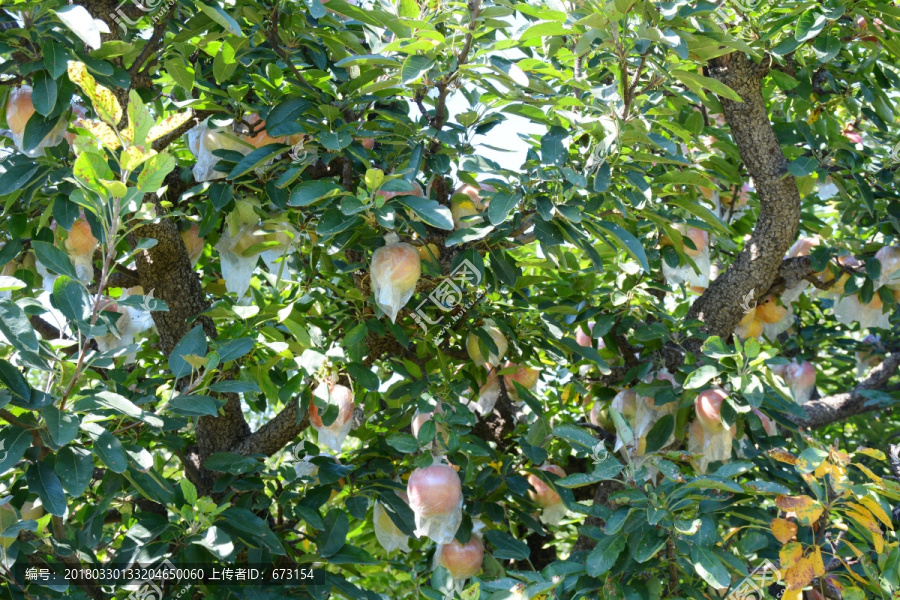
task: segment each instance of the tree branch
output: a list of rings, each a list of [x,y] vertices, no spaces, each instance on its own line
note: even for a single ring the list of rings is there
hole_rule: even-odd
[[[735,53],[711,61],[709,75],[735,90],[744,102],[739,102],[720,96],[725,116],[742,159],[754,180],[760,200],[760,215],[751,238],[731,266],[713,282],[693,305],[686,318],[703,320],[707,334],[728,338],[743,316],[741,301],[752,291],[757,299],[770,289],[779,274],[784,256],[796,237],[800,218],[800,197],[794,178],[788,172],[788,164],[769,120],[761,90],[762,80],[768,70],[769,56],[765,66],[757,65],[743,54]]]
[[[239,442],[233,451],[243,455],[260,454],[271,456],[291,442],[304,430],[309,426],[308,414],[298,421],[299,401],[295,398],[274,417],[257,430]]]
[[[160,152],[169,146],[172,142],[198,125],[209,116],[217,112],[212,110],[202,110],[198,111],[194,111],[191,118],[183,124],[174,130],[156,140],[152,143],[152,147],[155,151]]]
[[[879,402],[863,395],[866,391],[882,389],[897,372],[900,367],[900,353],[892,353],[881,364],[873,368],[866,379],[850,392],[832,395],[808,402],[803,407],[807,415],[806,419],[793,419],[798,425],[811,429],[817,429],[852,416],[879,409],[884,407]]]

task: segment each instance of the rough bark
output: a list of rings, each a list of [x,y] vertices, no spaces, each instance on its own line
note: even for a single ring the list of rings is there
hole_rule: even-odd
[[[298,421],[299,404],[295,399],[273,418],[255,432],[241,440],[234,448],[235,452],[245,455],[256,454],[263,454],[267,456],[271,456],[287,445],[309,426],[308,414]]]
[[[863,395],[866,390],[877,390],[884,387],[897,372],[900,367],[900,353],[895,353],[890,355],[879,365],[873,368],[866,379],[861,382],[856,388],[849,392],[829,396],[808,402],[803,407],[807,415],[807,419],[800,419],[794,420],[797,424],[810,429],[820,428],[835,422],[844,420],[852,416],[879,409],[882,405]]]
[[[154,296],[164,301],[169,307],[168,311],[151,313],[159,333],[161,351],[168,356],[185,334],[198,324],[202,326],[208,337],[215,338],[217,334],[213,321],[207,316],[196,316],[210,306],[202,290],[200,280],[193,268],[186,248],[176,225],[171,219],[159,218],[156,222],[138,227],[130,237],[130,241],[134,246],[140,238],[149,238],[158,241],[154,247],[138,253],[136,258],[138,275],[145,293],[153,292]],[[197,436],[200,465],[213,453],[230,449],[251,432],[244,418],[239,398],[236,394],[223,394],[226,402],[219,417],[204,416],[197,420]]]
[[[725,117],[741,157],[754,181],[760,202],[760,214],[752,236],[731,266],[717,278],[693,305],[687,317],[703,320],[707,334],[728,338],[744,315],[740,302],[752,291],[757,300],[770,289],[779,273],[784,255],[795,239],[798,232],[800,216],[800,197],[794,178],[788,172],[788,161],[784,155],[769,120],[761,90],[761,81],[768,71],[769,58],[764,59],[763,65],[757,65],[743,54],[736,53],[719,58],[710,65],[708,74],[734,90],[744,100],[740,103],[720,96]]]

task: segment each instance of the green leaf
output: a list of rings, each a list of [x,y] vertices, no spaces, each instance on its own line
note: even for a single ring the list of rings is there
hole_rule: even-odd
[[[32,97],[32,102],[36,111],[45,117],[51,115],[56,104],[58,91],[56,82],[47,71],[42,70],[34,74],[34,83]]]
[[[594,548],[588,555],[585,562],[585,567],[588,574],[593,577],[598,577],[608,572],[613,566],[624,548],[626,544],[626,535],[613,535],[611,536],[604,536],[599,540]]]
[[[226,12],[217,3],[210,6],[200,2],[195,2],[195,5],[214,21],[223,27],[228,32],[238,37],[244,37],[239,24]]]
[[[35,492],[41,500],[44,508],[54,516],[63,516],[66,511],[66,497],[59,478],[50,466],[44,462],[30,465],[25,475],[29,491]]]
[[[62,74],[66,73],[68,61],[71,57],[70,53],[64,45],[52,39],[50,39],[41,44],[41,48],[44,62],[44,65],[54,79],[58,79]]]
[[[210,470],[239,475],[253,472],[261,465],[257,460],[231,452],[218,452],[211,455],[203,465]]]
[[[127,457],[124,448],[117,438],[102,426],[96,423],[83,423],[81,428],[86,431],[93,441],[93,451],[101,461],[111,470],[117,473],[122,473],[128,468]]]
[[[568,338],[562,338],[558,341],[575,354],[592,361],[597,364],[601,373],[606,374],[611,373],[611,370],[606,362],[594,348],[587,346],[580,346],[574,339]]]
[[[169,357],[168,364],[170,370],[176,378],[180,378],[190,374],[194,369],[185,359],[186,356],[205,356],[207,352],[207,341],[205,333],[201,325],[197,325],[180,340],[171,353]]]
[[[598,222],[597,225],[608,232],[627,253],[637,260],[646,273],[650,273],[650,268],[643,246],[632,234],[615,223],[607,222]]]
[[[14,425],[9,425],[0,430],[0,475],[5,473],[15,466],[22,458],[27,450],[32,444],[32,435],[30,431]]]
[[[695,73],[676,69],[670,73],[693,90],[699,87],[705,88],[721,96],[737,102],[744,102],[734,90],[718,80]]]
[[[516,206],[521,199],[519,195],[515,194],[497,193],[492,196],[488,209],[488,216],[491,224],[496,226],[504,222],[508,216],[510,211]]]
[[[324,526],[317,536],[317,550],[320,557],[327,558],[334,554],[344,546],[349,529],[349,521],[345,511],[338,509],[333,509],[328,512],[324,522]]]
[[[40,352],[40,346],[37,336],[24,311],[15,303],[8,299],[0,299],[0,333],[18,350],[36,353]]]
[[[211,416],[215,417],[218,413],[218,408],[225,404],[225,400],[218,400],[209,396],[191,394],[193,395],[181,395],[174,398],[169,402],[168,407],[171,412],[185,416]]]
[[[76,437],[80,423],[79,419],[75,414],[68,412],[61,412],[56,407],[51,405],[42,409],[41,413],[46,422],[51,439],[57,448],[64,446],[70,442]]]
[[[243,356],[250,352],[254,346],[255,342],[253,338],[247,337],[229,340],[218,349],[220,364],[234,360]]]
[[[413,435],[406,433],[395,433],[388,436],[385,441],[389,445],[398,451],[404,454],[411,454],[417,452],[419,447],[417,439]]]
[[[67,254],[50,243],[41,241],[33,241],[32,246],[37,258],[47,269],[60,275],[65,275],[72,279],[78,279],[78,275],[71,263]]]
[[[234,552],[234,545],[230,536],[220,527],[213,525],[202,533],[202,538],[194,539],[192,543],[202,546],[208,550],[220,560],[224,560]],[[187,500],[188,493],[184,494],[187,502],[190,506],[196,502],[196,490],[194,490],[194,496],[195,500],[192,502]],[[182,490],[184,483],[188,480],[182,480]]]
[[[633,555],[634,559],[639,563],[643,563],[655,556],[666,544],[667,538],[659,535],[655,528],[651,528],[645,532],[638,543],[634,548]]]
[[[421,78],[428,70],[434,66],[435,62],[431,59],[424,55],[412,54],[404,62],[400,71],[400,83],[403,84],[414,82]]]
[[[795,177],[801,177],[810,175],[815,172],[818,165],[817,161],[811,157],[801,156],[791,162],[788,167],[788,171]]]
[[[61,275],[55,281],[53,287],[53,301],[56,307],[68,320],[78,323],[86,323],[91,314],[90,298],[82,285],[78,282],[65,275]]]
[[[732,582],[725,564],[714,554],[710,548],[705,548],[697,544],[693,544],[691,548],[691,560],[696,571],[703,580],[710,585],[716,588],[722,588],[726,587]]]
[[[14,366],[6,360],[0,359],[0,382],[21,402],[30,402],[32,390],[22,373]]]
[[[664,415],[656,422],[646,436],[646,446],[645,455],[657,451],[665,445],[674,431],[675,425],[675,418],[671,415]]]
[[[121,415],[143,422],[152,427],[161,428],[165,422],[159,417],[142,409],[126,398],[113,392],[107,391],[101,391],[79,400],[76,406],[78,411],[91,411],[99,409],[111,410]]]
[[[277,143],[272,143],[264,146],[253,151],[238,162],[237,164],[227,176],[227,179],[232,180],[237,178],[261,166],[271,159],[285,152],[289,148],[285,144]]]
[[[287,204],[293,207],[302,207],[310,205],[318,200],[328,196],[335,196],[337,192],[343,192],[342,188],[332,181],[326,180],[316,180],[303,182],[292,190],[289,198]]]
[[[226,527],[232,537],[237,537],[252,548],[258,548],[262,547],[275,554],[282,555],[287,554],[280,540],[269,528],[265,521],[248,510],[241,508],[229,508],[223,512],[217,522]]]
[[[407,195],[394,197],[392,201],[402,204],[413,211],[421,220],[430,225],[437,228],[450,231],[454,230],[454,225],[451,212],[449,208],[440,204],[436,201],[416,196]]]
[[[13,165],[0,175],[0,196],[5,196],[22,189],[40,169],[40,166],[30,161],[19,164]]]
[[[685,381],[684,386],[685,389],[700,389],[713,379],[719,375],[719,369],[714,365],[705,365],[689,374]]]
[[[815,8],[811,8],[802,14],[797,22],[797,28],[794,36],[797,41],[802,42],[806,41],[815,37],[821,32],[828,23],[828,19]]]
[[[162,185],[166,176],[175,168],[175,161],[173,157],[166,153],[161,153],[152,156],[144,162],[140,173],[137,179],[137,187],[144,193],[152,193],[158,191]]]
[[[34,112],[29,119],[24,130],[22,142],[23,150],[26,152],[30,151],[37,147],[57,126],[60,120],[58,117],[50,118],[46,118],[38,112]]]
[[[67,446],[58,452],[56,461],[55,470],[61,481],[63,488],[72,497],[80,497],[91,483],[94,469],[92,455],[86,448]]]
[[[354,381],[370,391],[377,392],[380,387],[380,381],[377,375],[368,368],[359,363],[347,363],[346,368],[352,379]]]
[[[486,530],[484,536],[487,540],[494,548],[492,554],[495,559],[502,560],[525,560],[529,558],[530,554],[530,547],[525,543],[516,539],[508,533],[500,530]]]

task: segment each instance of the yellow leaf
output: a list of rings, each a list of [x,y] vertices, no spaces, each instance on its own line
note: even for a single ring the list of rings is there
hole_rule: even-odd
[[[802,545],[798,542],[791,542],[784,545],[779,552],[780,563],[782,570],[790,568],[798,563],[803,557],[803,550]]]
[[[863,584],[867,586],[869,582],[868,582],[852,570],[850,566],[845,562],[843,558],[837,557],[843,565],[848,573],[854,578]]]
[[[781,595],[782,600],[802,600],[802,594],[803,596],[802,590],[790,590],[784,592],[782,596]]]
[[[885,461],[886,459],[885,453],[879,450],[870,448],[863,447],[857,449],[856,452],[877,459],[875,460]]]
[[[101,85],[89,74],[84,63],[77,61],[69,61],[67,69],[69,78],[82,89],[90,99],[97,114],[106,122],[114,126],[122,119],[122,108],[112,91]]]
[[[809,556],[812,564],[815,576],[819,577],[824,576],[826,572],[820,548],[819,546],[814,546],[812,551]]]
[[[151,128],[148,134],[147,142],[152,142],[175,130],[187,122],[193,117],[193,112],[189,112],[179,113],[168,117],[164,119],[159,123]]]
[[[878,485],[882,485],[883,479],[875,474],[869,469],[863,465],[856,463],[852,463],[867,475],[874,483]]]
[[[795,513],[798,521],[804,525],[812,525],[822,514],[824,509],[820,503],[808,496],[785,496],[781,495],[776,498],[776,506],[783,511]]]
[[[769,451],[769,455],[775,460],[792,465],[795,465],[797,462],[797,457],[791,453],[785,450],[781,449],[773,449]]]
[[[841,466],[846,466],[850,464],[851,457],[848,453],[832,448],[830,451],[830,460],[834,463]]]
[[[873,498],[869,496],[866,496],[859,499],[860,503],[869,509],[871,513],[881,521],[887,528],[892,529],[893,528],[890,518],[879,503]]]
[[[150,157],[157,154],[154,150],[146,151],[140,146],[129,146],[120,156],[122,170],[133,171],[141,164]]]
[[[814,576],[814,570],[811,558],[806,557],[801,559],[793,566],[783,571],[784,580],[788,590],[800,590],[811,582]]]
[[[814,471],[814,475],[816,479],[820,479],[831,472],[831,465],[829,462],[825,461]]]
[[[844,514],[858,523],[868,530],[875,533],[880,533],[880,528],[874,518],[868,510],[861,506],[853,503],[849,503],[850,507],[862,509],[863,512],[858,512],[855,510],[847,510]]]
[[[780,543],[785,544],[795,536],[798,528],[796,524],[785,519],[779,518],[771,520],[771,529],[773,534]]]
[[[120,147],[120,142],[115,132],[110,126],[103,122],[98,120],[82,120],[79,125],[87,130],[107,148],[114,151]]]

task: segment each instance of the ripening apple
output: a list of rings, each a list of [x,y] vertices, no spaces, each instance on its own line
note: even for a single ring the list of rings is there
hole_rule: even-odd
[[[418,247],[417,250],[423,263],[428,262],[439,268],[441,263],[439,262],[441,255],[439,247],[433,243],[429,243]]]
[[[482,354],[480,338],[475,332],[469,332],[466,339],[466,348],[469,355],[477,366],[497,366],[505,354],[508,346],[507,341],[500,329],[493,325],[489,324],[485,324],[481,329],[486,331],[497,348],[497,353],[492,352],[486,357]]]
[[[723,402],[727,397],[727,393],[720,389],[709,389],[700,393],[695,400],[695,408],[699,419],[705,428],[710,430],[723,428],[721,417],[721,406]]]
[[[470,218],[481,213],[472,200],[462,196],[454,196],[451,200],[451,213],[454,224],[454,228],[458,230],[477,225],[484,221],[482,218]]]
[[[504,370],[513,367],[517,367],[516,371],[510,374],[504,375],[504,383],[507,391],[512,399],[519,400],[518,395],[514,383],[517,383],[531,391],[536,385],[538,381],[540,373],[538,370],[518,365],[508,361],[504,366]]]
[[[44,510],[41,502],[39,499],[34,501],[26,501],[20,509],[20,512],[22,520],[37,520],[44,516]]]
[[[473,534],[465,545],[460,544],[456,539],[440,547],[439,564],[448,570],[453,580],[463,580],[473,576],[481,569],[484,555],[484,547],[480,537]]]
[[[353,391],[346,386],[339,384],[334,384],[328,385],[323,381],[317,389],[315,394],[321,397],[330,396],[330,403],[334,404],[338,407],[339,411],[338,415],[333,423],[327,428],[340,428],[349,422],[352,417],[355,408]],[[318,430],[325,427],[319,413],[319,409],[312,401],[309,406],[309,419],[314,428]]]
[[[411,245],[401,242],[396,234],[392,232],[385,236],[386,245],[375,250],[372,257],[370,268],[371,281],[376,303],[394,323],[399,312],[412,296],[421,275],[421,259],[417,250]]]
[[[188,229],[181,231],[181,236],[190,259],[192,267],[196,265],[202,253],[204,248],[204,238],[199,237],[199,226],[193,223]]]
[[[528,481],[532,488],[528,493],[533,502],[542,508],[546,508],[560,503],[561,499],[558,493],[549,485],[540,478],[533,474],[529,474]],[[566,473],[562,468],[556,465],[548,464],[540,468],[541,470],[553,473],[561,477],[565,477]]]
[[[403,191],[395,191],[379,190],[376,192],[376,196],[381,196],[384,200],[388,200],[394,197],[408,195],[424,197],[424,192],[421,186],[418,182],[411,182],[411,189]]]
[[[417,468],[410,476],[407,486],[407,493],[411,509],[421,518],[429,518],[437,516],[448,515],[458,509],[462,498],[462,492],[460,479],[457,473],[449,465],[439,463],[423,468]]]
[[[32,101],[32,88],[26,84],[11,90],[8,99],[6,109],[6,116],[7,124],[13,136],[13,140],[16,147],[30,157],[44,156],[44,148],[56,146],[63,138],[67,124],[62,118],[54,129],[45,136],[37,146],[27,152],[24,151],[24,134],[27,123],[35,112],[35,108]]]
[[[480,184],[474,185],[468,184],[464,184],[452,192],[454,196],[458,194],[467,196],[479,213],[480,212],[486,209],[489,202],[486,202],[481,196],[483,192],[493,193],[497,190],[492,186],[488,184]]]
[[[417,409],[411,421],[411,428],[413,436],[417,437],[420,429],[427,421],[432,421],[435,414],[444,414],[442,403],[437,403],[431,411],[421,412]],[[445,424],[436,424],[436,434],[441,437],[445,448],[449,442],[449,433]]]

